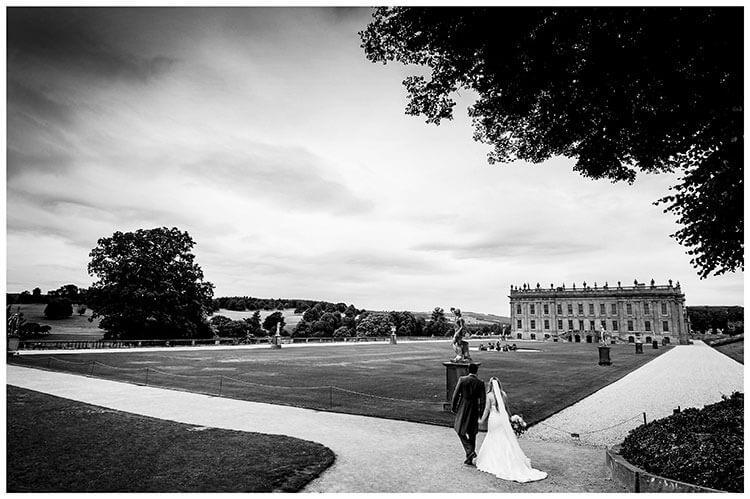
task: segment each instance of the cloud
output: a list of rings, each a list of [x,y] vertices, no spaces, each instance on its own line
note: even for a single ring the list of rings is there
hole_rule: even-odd
[[[13,77],[8,77],[7,84],[7,97],[8,107],[10,111],[18,112],[41,120],[45,122],[49,122],[61,125],[65,125],[70,123],[72,111],[68,106],[54,99],[40,90],[24,83]]]
[[[144,82],[165,72],[175,63],[175,59],[163,55],[145,56],[130,53],[117,47],[114,40],[108,40],[106,32],[106,18],[117,13],[116,9],[9,7],[7,11],[8,70],[31,66],[44,67],[54,67],[108,79],[118,78]]]
[[[323,160],[298,147],[274,146],[254,143],[239,144],[237,150],[205,155],[201,161],[183,163],[179,171],[186,176],[197,176],[201,181],[245,197],[260,197],[286,209],[334,213],[340,215],[354,215],[369,212],[374,206],[373,201],[359,197],[346,185],[324,175]]]
[[[458,259],[515,259],[519,257],[552,258],[573,256],[581,259],[584,255],[597,252],[603,249],[603,245],[596,243],[584,243],[548,238],[543,234],[536,232],[527,232],[518,231],[475,238],[465,241],[453,242],[437,241],[414,245],[413,250],[432,252],[445,252]]]

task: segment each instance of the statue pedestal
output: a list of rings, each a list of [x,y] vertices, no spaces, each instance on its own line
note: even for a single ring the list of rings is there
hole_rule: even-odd
[[[274,349],[281,349],[281,339],[280,335],[279,335],[272,337],[271,344],[271,348]]]
[[[599,353],[599,365],[611,365],[610,354],[610,347],[603,345],[598,347]]]
[[[459,362],[447,361],[449,362],[442,362],[446,369],[446,401],[443,405],[443,411],[451,411],[451,403],[453,394],[459,378],[469,374],[469,362]],[[478,366],[482,363],[474,362],[470,363]]]

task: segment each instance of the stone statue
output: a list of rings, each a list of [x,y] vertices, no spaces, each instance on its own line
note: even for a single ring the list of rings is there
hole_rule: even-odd
[[[453,362],[470,362],[471,358],[469,352],[469,344],[464,338],[466,333],[465,322],[461,315],[460,309],[451,308],[451,310],[455,316],[454,334],[451,342],[454,349],[455,355]]]

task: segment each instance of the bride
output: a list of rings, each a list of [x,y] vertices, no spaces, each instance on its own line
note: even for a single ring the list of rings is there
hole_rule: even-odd
[[[482,471],[493,474],[499,478],[519,482],[528,482],[547,478],[547,473],[532,468],[530,462],[519,445],[515,434],[511,426],[507,409],[507,396],[500,386],[500,381],[493,376],[490,380],[490,386],[487,393],[484,413],[480,419],[480,424],[484,423],[489,418],[487,434],[479,451],[476,461],[476,468]]]

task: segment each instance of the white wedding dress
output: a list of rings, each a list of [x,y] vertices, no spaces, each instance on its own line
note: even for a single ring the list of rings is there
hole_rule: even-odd
[[[494,475],[501,479],[519,482],[529,482],[544,479],[548,473],[532,468],[530,459],[526,457],[518,442],[509,420],[509,416],[506,411],[496,381],[492,380],[492,386],[497,406],[490,409],[488,420],[488,431],[476,459],[476,465],[477,469]]]

